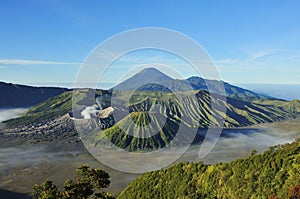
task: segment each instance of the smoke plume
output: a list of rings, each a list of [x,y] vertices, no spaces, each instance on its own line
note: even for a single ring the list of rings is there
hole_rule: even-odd
[[[97,111],[98,107],[97,105],[92,105],[94,106],[89,106],[84,109],[81,113],[81,116],[85,119],[91,119],[93,115],[95,115]]]

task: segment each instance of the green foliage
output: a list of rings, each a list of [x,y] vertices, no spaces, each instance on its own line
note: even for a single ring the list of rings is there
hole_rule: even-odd
[[[110,175],[103,170],[99,169],[91,169],[88,165],[84,164],[77,169],[76,172],[79,176],[75,181],[69,179],[65,182],[63,191],[59,191],[57,186],[53,184],[53,182],[48,180],[40,185],[36,184],[33,186],[33,190],[32,195],[33,199],[81,199],[93,198],[108,199],[115,199],[112,195],[106,192],[100,191],[100,189],[108,187],[110,183],[109,179]]]
[[[33,187],[32,197],[35,199],[55,199],[59,197],[58,187],[55,185],[54,185],[52,181],[46,180],[48,181],[46,181],[40,185],[35,184]]]
[[[227,163],[219,163],[215,165],[205,165],[202,163],[179,163],[167,169],[145,173],[135,180],[120,194],[119,198],[263,198],[288,198],[300,198],[300,164],[299,160],[300,156],[300,140],[292,143],[281,146],[270,147],[270,149],[262,154],[255,154],[253,150],[252,155],[245,159],[240,159]]]

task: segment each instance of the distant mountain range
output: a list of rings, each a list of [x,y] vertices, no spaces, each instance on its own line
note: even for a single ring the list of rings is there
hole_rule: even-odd
[[[36,87],[21,85],[2,82],[0,82],[0,107],[29,107],[37,104],[52,97],[56,96],[65,92],[69,90],[69,89],[64,88],[46,87]]]
[[[2,83],[1,103],[8,105],[31,105],[35,103],[39,103],[31,108],[22,117],[6,121],[7,126],[17,126],[37,124],[57,118],[72,112],[70,115],[81,115],[81,111],[87,106],[91,106],[97,103],[99,110],[111,107],[114,111],[110,117],[101,119],[96,116],[91,119],[96,121],[89,124],[99,124],[106,120],[104,131],[100,134],[100,129],[87,133],[86,139],[97,147],[105,134],[115,145],[130,151],[160,148],[166,145],[173,140],[180,125],[187,133],[191,129],[213,127],[220,128],[224,127],[228,128],[246,126],[260,123],[271,122],[297,117],[300,113],[300,100],[287,101],[275,99],[271,97],[260,95],[245,89],[234,86],[224,82],[227,99],[220,95],[220,81],[210,80],[205,80],[199,77],[192,77],[186,80],[173,79],[154,68],[147,68],[136,74],[110,90],[98,90],[94,92],[90,89],[79,89],[72,91],[62,88],[39,88]],[[215,93],[208,93],[206,83],[210,84]],[[72,97],[75,93],[75,106],[77,110],[72,110]],[[160,131],[152,137],[152,131]],[[226,107],[226,113],[221,110]],[[178,98],[176,91],[180,93]],[[215,105],[213,110],[211,104]],[[223,125],[222,118],[225,121]]]
[[[185,80],[174,79],[154,68],[146,68],[128,79],[111,89],[118,90],[128,90],[151,91],[175,92],[180,91],[182,92],[192,90],[204,90],[208,91],[207,84],[209,84],[212,89],[211,91],[214,93],[220,94],[221,90],[220,86],[222,82],[225,88],[226,96],[237,99],[241,99],[249,101],[256,99],[275,99],[269,96],[258,94],[254,92],[232,85],[228,83],[214,80],[206,80],[200,77],[191,77]],[[37,87],[15,84],[0,82],[0,107],[29,107],[38,104],[45,100],[71,90],[71,89],[55,87]]]
[[[238,87],[222,81],[204,79],[200,77],[196,76],[191,77],[187,79],[182,80],[178,79],[174,79],[170,77],[158,70],[154,68],[146,68],[111,89],[113,90],[130,90],[151,91],[178,92],[184,92],[192,90],[205,90],[214,93],[218,94],[222,94],[222,86],[224,86],[224,90],[227,97],[229,97],[237,99],[241,99],[249,101],[256,99],[276,99],[266,95],[258,94],[249,90]],[[209,86],[210,90],[207,90]]]

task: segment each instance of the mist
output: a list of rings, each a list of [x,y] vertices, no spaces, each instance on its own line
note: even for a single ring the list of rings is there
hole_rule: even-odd
[[[26,108],[0,108],[0,122],[6,121],[6,120],[18,117],[19,116],[27,110],[29,109]]]
[[[218,141],[210,153],[203,159],[199,159],[198,155],[201,145],[195,145],[191,147],[181,159],[181,161],[187,161],[196,162],[203,161],[207,164],[214,164],[218,162],[228,162],[235,159],[248,157],[253,149],[254,149],[259,153],[266,151],[269,147],[292,142],[299,136],[300,132],[292,132],[284,130],[273,128],[242,128],[238,129],[233,129],[223,130],[222,134]]]

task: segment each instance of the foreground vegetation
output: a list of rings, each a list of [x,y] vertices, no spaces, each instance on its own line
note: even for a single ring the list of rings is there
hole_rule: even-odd
[[[33,187],[32,198],[35,199],[85,199],[90,198],[111,199],[115,199],[112,195],[104,191],[101,191],[102,188],[106,188],[109,186],[110,182],[109,178],[109,174],[104,171],[100,169],[92,169],[87,165],[81,165],[76,171],[79,176],[75,181],[68,179],[65,183],[63,191],[59,191],[57,186],[53,184],[53,182],[48,180],[40,185],[36,184]]]
[[[219,163],[215,165],[206,165],[202,163],[180,163],[166,169],[146,173],[136,179],[120,194],[119,198],[212,198],[283,198],[300,198],[300,168],[300,138],[298,140],[290,144],[272,147],[263,154],[256,154],[253,150],[251,156],[245,159],[240,159],[227,163]]]

